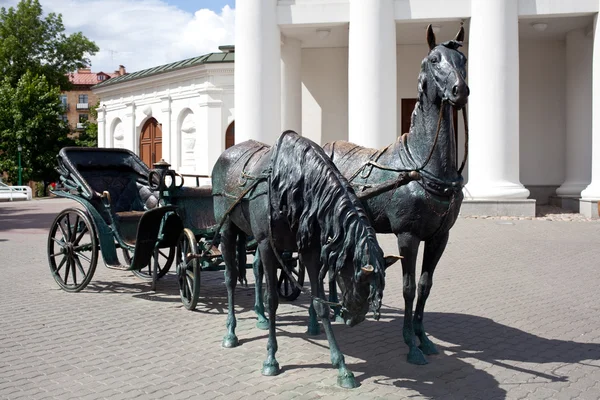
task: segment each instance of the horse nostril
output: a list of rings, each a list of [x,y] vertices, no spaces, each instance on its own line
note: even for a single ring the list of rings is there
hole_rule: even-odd
[[[452,94],[453,96],[457,96],[458,94],[458,85],[454,85],[452,89]]]

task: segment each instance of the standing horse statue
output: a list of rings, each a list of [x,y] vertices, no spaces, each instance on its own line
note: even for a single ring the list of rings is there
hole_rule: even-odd
[[[333,366],[338,368],[338,385],[349,388],[356,387],[356,381],[351,371],[346,367],[344,357],[338,346],[329,321],[329,303],[323,300],[325,296],[323,281],[326,275],[335,278],[342,291],[342,315],[347,325],[352,326],[364,320],[369,308],[378,316],[383,293],[385,269],[383,253],[361,203],[346,180],[319,146],[291,131],[285,131],[275,146],[269,147],[255,141],[247,141],[234,146],[225,151],[216,162],[212,175],[215,217],[222,221],[221,238],[221,251],[226,265],[225,280],[228,292],[227,333],[223,340],[223,347],[235,347],[239,343],[235,334],[234,291],[239,271],[245,264],[245,246],[247,236],[252,235],[257,242],[259,256],[266,276],[269,332],[267,356],[262,369],[263,375],[277,375],[280,369],[275,356],[277,347],[275,324],[278,305],[277,282],[277,267],[285,268],[281,255],[285,251],[297,251],[310,279],[313,305],[322,321],[328,338]]]
[[[452,107],[463,109],[467,103],[469,89],[466,83],[466,57],[458,50],[465,36],[462,26],[455,39],[438,45],[430,25],[427,30],[427,40],[430,50],[422,62],[418,82],[418,101],[412,114],[410,131],[402,135],[396,142],[381,150],[365,148],[343,141],[326,144],[324,149],[344,176],[348,178],[363,202],[373,226],[378,233],[395,233],[402,258],[403,280],[403,292],[405,303],[403,337],[409,348],[408,362],[415,364],[427,364],[425,355],[438,354],[436,347],[426,335],[423,323],[424,308],[432,286],[433,273],[447,245],[450,230],[457,218],[463,198],[462,189],[463,185],[462,170],[466,161],[466,154],[461,166],[458,165],[457,137],[452,124]],[[417,302],[413,318],[413,304],[416,289],[415,276],[418,249],[421,241],[425,242],[421,277],[419,281]],[[413,180],[407,184],[397,185],[393,183],[411,174]],[[419,338],[420,346],[415,345],[415,336]]]

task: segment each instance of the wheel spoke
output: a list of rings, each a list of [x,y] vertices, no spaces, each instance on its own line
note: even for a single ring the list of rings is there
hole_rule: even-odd
[[[71,257],[69,254],[67,257],[67,266],[65,270],[65,272],[64,283],[67,284],[69,274],[71,267]]]
[[[76,237],[79,223],[80,221],[80,217],[77,213],[75,222],[72,226],[72,233],[71,237],[72,239]],[[70,240],[74,243],[72,244],[75,244],[74,240]]]
[[[76,270],[76,259],[74,255],[73,258],[71,265],[72,269],[72,273],[73,283],[76,287],[77,283]]]
[[[78,256],[76,255],[75,254],[74,259],[77,265],[77,267],[83,276],[85,277],[86,273],[80,261]]]
[[[63,226],[62,227],[64,219],[57,223],[57,225],[59,228],[63,236],[63,242],[66,242],[68,239],[67,232],[66,234],[65,230]],[[58,240],[53,237],[53,241],[54,239],[58,244]]]
[[[189,295],[189,298],[191,298],[193,290],[192,291],[192,286],[193,282],[190,278],[186,279],[188,295]]]
[[[88,231],[88,230],[86,225],[83,225],[83,228],[79,235],[76,238],[73,243],[73,245],[78,245],[79,243],[79,242]]]
[[[71,242],[71,231],[70,214],[68,213],[66,214],[65,225],[67,226],[65,226],[67,233],[67,241]]]
[[[65,242],[63,239],[62,241],[57,239],[53,237],[52,236],[52,240],[56,243],[62,248],[66,247],[65,246]]]
[[[57,267],[55,271],[58,274],[60,270],[64,265],[68,258],[69,257],[65,255],[62,260]]]

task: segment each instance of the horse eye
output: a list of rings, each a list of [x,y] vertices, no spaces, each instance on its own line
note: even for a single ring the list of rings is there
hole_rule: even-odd
[[[432,55],[430,59],[431,63],[435,64],[439,62],[440,60],[439,61],[439,56],[437,54],[433,54],[435,55]]]

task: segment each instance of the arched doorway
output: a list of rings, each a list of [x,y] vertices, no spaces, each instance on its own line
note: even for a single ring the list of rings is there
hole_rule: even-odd
[[[140,157],[144,163],[146,163],[151,169],[153,166],[152,164],[158,161],[162,158],[162,133],[161,124],[159,124],[155,118],[150,118],[144,125],[141,132],[139,150],[140,148]]]
[[[235,121],[232,121],[228,127],[226,131],[225,140],[225,149],[232,147],[235,143]]]

